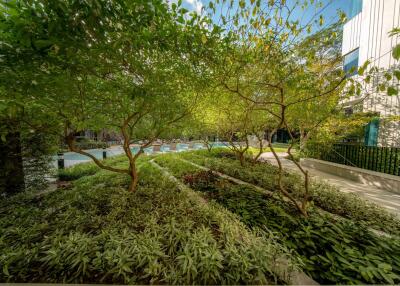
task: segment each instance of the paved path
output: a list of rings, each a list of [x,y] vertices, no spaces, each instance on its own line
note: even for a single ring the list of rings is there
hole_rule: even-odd
[[[337,176],[324,172],[320,171],[316,169],[306,168],[309,172],[312,177],[325,181],[332,185],[338,187],[340,191],[350,193],[354,193],[381,206],[385,208],[389,211],[399,216],[400,216],[400,195],[394,193],[379,189],[375,187],[366,185],[359,183]],[[299,171],[295,164],[291,161],[284,158],[288,155],[285,153],[278,153],[279,156],[285,169],[291,170],[296,172],[300,172]],[[267,152],[260,155],[260,160],[265,160],[275,165],[277,165],[275,158],[271,152]]]

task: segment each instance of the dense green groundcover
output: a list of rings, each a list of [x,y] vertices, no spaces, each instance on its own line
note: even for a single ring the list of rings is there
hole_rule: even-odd
[[[174,183],[167,179],[144,158],[140,160],[140,184],[136,193],[127,193],[128,178],[123,175],[102,171],[88,164],[71,168],[63,172],[63,178],[75,179],[68,188],[45,194],[25,193],[0,201],[0,282],[52,282],[142,284],[152,283],[161,284],[263,284],[279,282],[272,271],[277,257],[290,256],[286,249],[275,241],[273,236],[253,233],[231,213],[217,204],[196,201],[186,193],[179,191]],[[123,158],[109,160],[116,165],[121,165]]]
[[[286,256],[289,260],[299,262],[302,268],[320,283],[344,283],[349,284],[378,283],[400,283],[400,256],[399,221],[380,208],[357,197],[341,193],[326,184],[314,183],[312,189],[315,206],[311,207],[309,219],[302,218],[293,207],[282,201],[278,195],[267,195],[251,187],[235,184],[180,160],[182,158],[215,169],[272,191],[276,190],[276,168],[266,163],[241,165],[225,148],[210,152],[200,151],[154,156],[155,160],[188,186],[200,193],[184,192],[149,163],[150,157],[143,157],[139,162],[141,180],[136,193],[127,193],[128,177],[100,170],[91,163],[79,165],[61,172],[59,177],[72,183],[69,187],[50,193],[25,193],[0,201],[0,282],[21,282],[132,283],[185,284],[252,284],[282,282],[276,278],[274,271],[278,257]],[[299,177],[286,173],[285,184],[293,194],[300,192]],[[108,164],[119,166],[125,164],[124,156],[106,160]],[[369,230],[370,227],[392,233],[393,237],[378,236]]]
[[[269,196],[258,191],[251,187],[238,185],[217,177],[213,173],[202,171],[185,162],[180,161],[179,157],[190,158],[197,163],[203,163],[209,167],[215,166],[218,170],[251,182],[251,171],[256,171],[262,178],[263,186],[274,183],[276,168],[266,164],[249,165],[244,169],[240,169],[237,162],[225,151],[215,151],[211,153],[199,151],[190,153],[183,153],[179,155],[165,155],[156,159],[158,163],[169,169],[172,173],[194,189],[203,193],[206,199],[219,203],[234,213],[238,214],[244,223],[253,228],[262,229],[267,232],[274,231],[284,244],[295,251],[304,263],[303,269],[320,283],[363,284],[367,283],[386,284],[400,283],[400,238],[378,236],[367,228],[372,225],[377,226],[376,217],[369,217],[376,214],[382,219],[381,223],[388,232],[393,226],[393,232],[397,232],[400,222],[381,209],[353,196],[341,197],[336,190],[320,184],[313,188],[313,198],[317,197],[322,194],[316,203],[333,212],[340,212],[343,216],[334,216],[321,211],[314,206],[310,211],[311,216],[307,219],[300,217],[296,210],[276,196]],[[285,183],[288,187],[292,184],[299,184],[299,178],[287,175]],[[195,160],[203,156],[216,159],[212,161],[208,160]],[[344,199],[348,200],[343,206],[334,206]],[[296,192],[297,186],[293,185],[291,191]],[[336,196],[340,196],[338,200],[329,200]],[[351,206],[359,206],[352,210]],[[369,209],[361,211],[361,207]]]
[[[328,212],[335,214],[357,221],[361,221],[365,224],[375,229],[384,231],[391,234],[400,235],[400,224],[398,219],[392,214],[375,204],[370,203],[356,195],[341,192],[331,185],[317,181],[312,183],[311,192],[312,198],[315,205]],[[228,150],[219,148],[211,152],[203,151],[188,152],[180,153],[180,157],[209,168],[229,175],[250,183],[261,187],[273,192],[278,189],[277,182],[278,169],[276,167],[266,163],[257,163],[259,164],[248,163],[243,167]],[[287,172],[283,178],[283,182],[286,188],[296,197],[301,197],[302,191],[301,177]]]

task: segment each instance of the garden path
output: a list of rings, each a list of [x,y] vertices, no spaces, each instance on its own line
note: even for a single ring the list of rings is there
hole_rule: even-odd
[[[369,186],[346,179],[342,177],[336,176],[316,169],[306,168],[311,176],[312,177],[325,181],[337,187],[340,191],[348,193],[354,193],[383,207],[400,217],[400,195],[373,187],[374,186]],[[292,171],[300,172],[296,166],[293,162],[284,158],[289,154],[285,153],[278,153],[278,155],[282,161],[283,167]],[[277,166],[277,164],[272,152],[265,152],[260,156],[260,160],[265,160]]]

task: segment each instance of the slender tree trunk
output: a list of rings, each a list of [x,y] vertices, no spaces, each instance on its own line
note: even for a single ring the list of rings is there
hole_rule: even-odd
[[[303,130],[305,129],[300,129],[300,136],[299,149],[301,150],[299,150],[302,154],[305,149],[306,142],[308,138],[307,133]]]
[[[257,155],[253,158],[253,162],[254,164],[257,163],[257,162],[259,158],[263,152],[263,140],[262,136],[255,135],[257,136],[257,140],[259,141],[259,147],[258,145],[259,150]]]
[[[280,190],[282,194],[288,198],[295,206],[300,213],[305,217],[308,217],[308,214],[305,208],[303,208],[303,204],[299,203],[286,189],[283,184],[283,167],[282,163],[273,146],[271,142],[272,142],[272,138],[275,133],[277,129],[273,130],[275,131],[272,131],[269,137],[268,141],[268,145],[276,160],[278,164],[278,171],[279,169],[278,176],[278,185]]]
[[[6,135],[6,140],[4,143],[0,138],[0,193],[5,193],[8,195],[12,195],[24,190],[24,174],[22,153],[20,137],[20,132],[11,132]]]
[[[238,155],[241,167],[242,166],[244,166],[244,161],[245,161],[244,157],[244,153],[240,152],[239,151]]]
[[[304,194],[301,206],[305,213],[307,213],[307,209],[309,198],[310,200],[309,185],[309,175],[308,171],[303,168],[300,163],[297,162],[294,157],[291,151],[294,145],[295,140],[293,135],[286,121],[284,121],[284,124],[288,132],[292,142],[289,147],[288,149],[288,153],[293,162],[301,172],[303,174],[304,178],[304,186],[305,194]],[[308,138],[309,134],[304,132],[303,133],[305,140]]]
[[[204,144],[206,147],[209,153],[210,151],[211,153],[212,147],[213,147],[208,138],[207,136],[207,138],[203,140]]]
[[[136,167],[135,162],[130,162],[130,174],[129,174],[131,179],[128,190],[130,192],[135,192],[138,181],[138,175]]]

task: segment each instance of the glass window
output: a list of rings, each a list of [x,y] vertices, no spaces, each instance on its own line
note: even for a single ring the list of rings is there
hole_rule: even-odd
[[[367,146],[377,146],[378,141],[379,125],[379,119],[373,119],[366,127],[365,133],[365,137],[364,144]]]
[[[346,74],[350,77],[356,74],[357,74],[358,65],[359,59],[359,49],[357,49],[353,51],[344,56],[344,70]]]
[[[348,17],[349,20],[356,16],[358,14],[362,11],[362,8],[363,0],[350,0],[350,5],[347,17]]]

